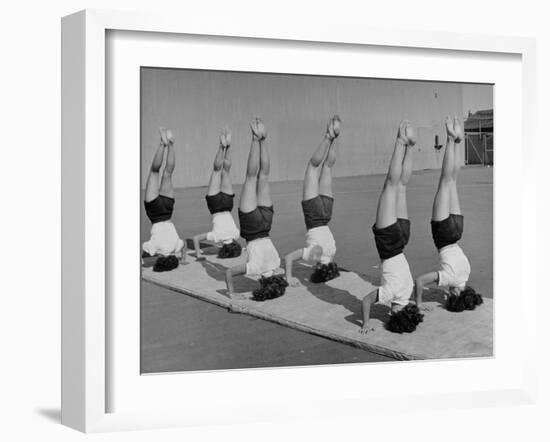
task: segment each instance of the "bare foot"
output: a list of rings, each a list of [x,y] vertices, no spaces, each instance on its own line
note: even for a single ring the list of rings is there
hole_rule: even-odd
[[[328,122],[327,127],[327,137],[328,137],[330,141],[332,141],[339,136],[341,128],[341,120],[339,116],[338,115],[334,115]]]
[[[459,143],[463,140],[464,136],[462,126],[458,117],[454,117],[454,123],[455,143]]]
[[[160,127],[159,129],[161,141],[161,143],[163,146],[167,146],[169,142],[169,140],[167,136],[167,132],[165,128],[164,127]]]
[[[254,137],[261,141],[265,139],[267,135],[264,123],[263,122],[260,118],[256,117],[251,123],[251,129]]]
[[[398,138],[397,136],[398,141],[408,147],[413,147],[416,143],[416,134],[414,128],[408,120],[404,120],[400,122],[398,133]]]
[[[173,145],[175,141],[175,139],[171,130],[169,129],[167,130],[166,131],[166,137],[168,141],[169,144]]]
[[[449,116],[447,116],[445,120],[445,124],[447,135],[450,138],[454,141],[456,140],[457,136],[456,132],[455,131],[454,123],[453,119]]]
[[[231,144],[232,135],[228,128],[226,126],[222,131],[220,135],[220,145],[225,149],[229,148]]]

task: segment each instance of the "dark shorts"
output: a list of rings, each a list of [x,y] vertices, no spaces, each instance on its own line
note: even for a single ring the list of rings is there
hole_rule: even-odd
[[[374,224],[372,228],[374,234],[376,246],[379,254],[380,259],[385,260],[393,257],[402,253],[409,240],[410,234],[410,220],[401,218],[398,218],[396,222],[389,226],[379,229]]]
[[[234,204],[234,194],[230,195],[223,192],[220,192],[214,195],[206,195],[206,200],[208,208],[211,214],[223,212],[231,212],[233,208]]]
[[[145,209],[146,213],[152,224],[159,222],[171,220],[175,200],[173,198],[162,195],[159,195],[153,200],[149,202],[144,201]]]
[[[463,215],[451,214],[446,219],[439,221],[431,221],[432,236],[436,247],[439,250],[444,247],[456,243],[461,239],[463,231]]]
[[[308,230],[314,228],[328,225],[332,217],[334,198],[324,195],[319,195],[314,198],[302,201],[302,206],[306,227]]]
[[[273,206],[268,207],[266,206],[258,206],[253,211],[246,213],[239,210],[239,217],[241,236],[248,242],[264,237],[268,237],[271,229],[274,211]]]

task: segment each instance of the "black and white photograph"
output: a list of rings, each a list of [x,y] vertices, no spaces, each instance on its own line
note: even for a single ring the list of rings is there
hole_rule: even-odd
[[[141,189],[141,373],[158,373],[433,359],[492,357],[493,345],[493,85],[443,82],[142,67],[140,71]]]

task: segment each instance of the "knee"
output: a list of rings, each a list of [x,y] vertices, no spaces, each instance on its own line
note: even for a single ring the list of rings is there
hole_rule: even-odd
[[[386,177],[383,188],[385,190],[392,190],[396,189],[399,183],[399,180],[395,181],[390,177]]]
[[[171,180],[173,172],[173,169],[169,170],[165,168],[163,175],[163,178]]]
[[[442,189],[447,189],[456,183],[455,176],[454,174],[448,174],[450,175],[445,175],[441,177],[440,183],[439,187]]]
[[[227,160],[224,160],[223,163],[223,168],[225,171],[229,171],[231,167],[232,164],[231,161]]]
[[[309,161],[309,166],[314,169],[318,169],[322,162],[322,159],[317,159],[319,158],[312,157]]]
[[[246,179],[248,180],[253,179],[255,180],[258,176],[258,169],[256,168],[247,168],[246,175]]]
[[[263,182],[267,182],[269,179],[269,170],[267,171],[260,171],[259,175],[258,176],[259,181]]]

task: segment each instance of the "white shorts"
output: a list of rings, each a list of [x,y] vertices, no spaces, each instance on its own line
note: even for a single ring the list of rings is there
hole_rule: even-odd
[[[182,249],[184,244],[182,240],[180,239],[174,226],[171,221],[162,221],[164,222],[153,223],[151,230],[151,239],[143,244],[143,250],[152,256],[157,255],[169,256],[174,254]]]
[[[251,276],[255,276],[260,275],[266,277],[272,276],[274,271],[280,267],[280,257],[274,245],[269,237],[264,237],[248,242],[247,247],[248,260],[246,266],[246,275]]]
[[[392,304],[408,305],[414,287],[414,283],[409,265],[404,254],[402,253],[381,262],[381,286],[378,290],[378,302],[388,306]]]
[[[240,233],[230,212],[226,211],[227,212],[220,212],[212,214],[212,222],[213,226],[212,231],[207,233],[206,239],[215,243],[230,243],[234,240],[239,239]]]
[[[439,251],[441,268],[438,272],[438,285],[441,286],[456,287],[460,289],[464,289],[469,278],[471,271],[470,264],[466,256],[458,244],[457,243],[444,247]]]
[[[306,246],[303,250],[302,260],[309,261],[312,248],[319,245],[323,250],[320,262],[323,264],[331,263],[336,253],[336,247],[334,238],[329,227],[327,226],[322,226],[310,229],[306,232]]]

